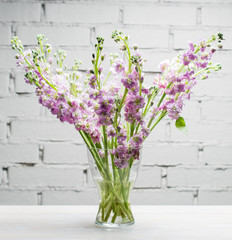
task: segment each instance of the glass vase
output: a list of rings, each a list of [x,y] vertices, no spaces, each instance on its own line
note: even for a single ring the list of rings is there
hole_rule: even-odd
[[[132,157],[128,160],[128,166],[124,168],[118,168],[114,163],[114,157],[115,157],[109,149],[105,150],[92,148],[88,148],[88,158],[89,164],[93,179],[97,186],[99,194],[100,200],[99,207],[95,223],[98,225],[105,227],[115,227],[128,226],[134,224],[134,218],[131,210],[130,197],[130,193],[132,189],[136,179],[139,168],[141,153],[141,149],[136,150],[136,159]]]

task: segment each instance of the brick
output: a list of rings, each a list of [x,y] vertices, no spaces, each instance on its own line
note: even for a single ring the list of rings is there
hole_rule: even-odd
[[[35,86],[33,85],[27,84],[24,79],[24,74],[26,73],[22,72],[17,72],[15,78],[15,92],[18,93],[30,93],[35,92]]]
[[[149,73],[145,73],[144,81],[144,85],[145,87],[149,87],[153,85],[154,79],[157,74],[155,73],[151,73],[147,72]]]
[[[131,203],[135,205],[189,205],[193,204],[193,192],[189,191],[184,192],[180,191],[172,190],[160,190],[154,189],[156,190],[146,189],[136,189],[132,191],[131,196]]]
[[[198,147],[195,145],[191,145],[169,144],[155,144],[157,143],[150,144],[146,144],[146,141],[145,143],[142,151],[143,153],[141,161],[141,164],[148,165],[159,165],[166,166],[182,164],[185,165],[192,165],[197,164],[198,160]]]
[[[191,3],[219,3],[219,1],[217,0],[191,0]],[[174,3],[179,2],[177,3],[181,2],[186,3],[186,0],[164,0],[164,2],[169,2]],[[220,0],[220,4],[223,3],[229,3],[232,1],[228,0]]]
[[[201,115],[199,103],[198,101],[191,99],[190,100],[186,100],[182,111],[181,116],[183,116],[186,120],[190,120],[199,121],[201,117]]]
[[[86,164],[88,163],[86,146],[84,145],[68,144],[62,143],[58,143],[60,144],[53,144],[45,145],[44,152],[44,161],[45,163],[54,164]]]
[[[0,3],[0,21],[13,22],[36,22],[40,21],[40,11],[41,5],[38,3],[2,3],[4,2]]]
[[[134,28],[122,28],[120,29],[124,34],[129,36],[130,45],[132,46],[132,44],[137,44],[139,48],[168,48],[168,42],[169,34],[168,29],[150,28],[145,28],[138,27]],[[96,30],[96,36],[104,36],[104,45],[108,47],[117,46],[118,46],[111,37],[112,32],[115,30],[115,27],[97,27]]]
[[[70,22],[79,23],[115,23],[119,21],[119,7],[115,6],[105,5],[96,5],[90,4],[92,5],[72,4],[54,4],[50,3],[52,4],[46,4],[46,20],[50,22],[61,22],[72,23]]]
[[[176,186],[191,187],[201,187],[205,188],[206,187],[210,188],[221,187],[227,187],[232,186],[232,180],[231,176],[232,172],[232,169],[224,169],[202,168],[170,168],[169,167],[167,176],[168,180],[168,186],[172,186],[172,187]]]
[[[231,121],[232,119],[232,101],[226,101],[219,99],[221,100],[203,101],[201,105],[202,113],[202,118],[205,120],[216,120],[227,121]]]
[[[37,203],[37,195],[35,191],[30,191],[12,190],[0,190],[0,205],[36,205]]]
[[[203,205],[231,205],[232,203],[232,192],[230,191],[214,191],[200,190],[198,194],[198,204]]]
[[[0,42],[1,45],[11,45],[11,27],[8,25],[1,25],[0,28],[0,33],[1,37]]]
[[[188,142],[207,142],[218,143],[218,142],[222,143],[231,142],[232,140],[231,132],[232,130],[232,125],[231,123],[211,122],[194,122],[190,121],[186,122],[186,125],[188,129],[188,134],[184,134],[178,130],[177,130],[173,121],[171,125],[171,140],[175,141]]]
[[[22,42],[26,45],[32,45],[37,43],[36,39],[36,35],[41,34],[46,35],[44,36],[48,39],[47,42],[54,46],[55,45],[66,45],[71,46],[69,45],[80,46],[89,46],[90,44],[90,29],[82,27],[72,27],[68,26],[64,27],[49,26],[43,27],[45,26],[19,26],[19,27],[17,31],[17,35]]]
[[[0,170],[0,185],[3,184],[3,171],[1,167]]]
[[[6,70],[7,69],[16,68],[16,60],[15,58],[16,52],[10,48],[0,48],[0,56],[1,54],[0,63],[0,69]]]
[[[174,48],[177,49],[184,49],[188,48],[188,42],[191,41],[195,43],[195,44],[199,44],[199,42],[203,39],[208,39],[212,36],[210,35],[215,35],[220,32],[222,32],[224,36],[225,39],[230,38],[231,40],[232,36],[232,31],[227,29],[221,28],[216,28],[210,29],[206,28],[202,29],[194,29],[196,28],[191,29],[187,28],[189,29],[176,29],[173,31],[174,37]],[[223,49],[232,49],[232,45],[231,41],[223,41]]]
[[[78,132],[75,130],[74,126],[67,123],[62,123],[57,120],[55,122],[51,121],[32,121],[24,120],[26,121],[14,120],[16,121],[12,121],[12,138],[18,139],[23,140],[21,139],[34,140],[71,140],[79,143],[83,143],[82,139]]]
[[[2,140],[6,138],[6,124],[4,122],[0,122],[0,140]]]
[[[135,188],[148,188],[161,187],[161,169],[152,167],[141,167],[139,171],[137,179],[135,184]]]
[[[9,91],[8,92],[9,86],[9,74],[5,73],[0,73],[0,96],[4,96],[8,95]]]
[[[10,186],[18,187],[22,186],[33,187],[72,187],[81,187],[83,184],[83,169],[75,168],[67,168],[61,167],[63,168],[33,167],[9,167],[9,182]]]
[[[0,158],[0,162],[7,163],[38,163],[39,161],[39,149],[37,145],[33,144],[0,144],[0,151],[1,153]]]
[[[163,121],[159,123],[153,130],[150,134],[147,139],[148,142],[161,141],[163,141],[167,139],[166,133],[167,129],[167,123],[164,121]]]
[[[195,86],[193,91],[195,96],[207,96],[226,97],[231,97],[231,93],[232,81],[231,82],[232,76],[230,75],[224,75],[220,73],[218,74],[213,74],[208,77],[210,78],[205,81],[199,81],[197,85]]]
[[[91,205],[95,204],[94,205],[98,204],[99,200],[99,198],[96,189],[92,189],[94,190],[88,190],[77,192],[79,191],[44,191],[42,195],[42,201],[43,205]]]
[[[216,26],[232,26],[232,8],[230,7],[202,7],[202,23],[203,25]]]
[[[222,67],[222,70],[220,72],[221,74],[228,73],[232,73],[232,69],[230,63],[232,56],[232,51],[218,51],[214,56],[213,61],[212,59],[213,63],[220,63]]]
[[[132,3],[133,4],[139,2],[137,3],[141,2],[139,3],[144,2],[148,2],[157,3],[160,1],[158,0],[144,0],[146,1],[142,0],[124,0],[120,2],[124,2],[131,4]],[[114,0],[115,2],[119,2],[118,0]]]
[[[90,165],[87,169],[87,177],[86,175],[87,179],[87,187],[88,187],[92,188],[97,186],[97,185],[94,181],[93,177],[90,167]]]
[[[123,23],[126,24],[135,24],[142,25],[140,24],[155,25],[195,25],[196,23],[196,8],[192,7],[168,6],[170,7],[164,6],[146,6],[137,4],[136,6],[129,6],[129,5],[124,7],[124,16]]]
[[[204,146],[203,157],[203,163],[210,165],[212,164],[221,165],[231,165],[232,163],[232,146],[231,144],[228,144],[224,145],[210,145]]]
[[[33,97],[10,97],[8,98],[4,98],[0,99],[0,103],[1,115],[4,116],[25,116],[29,117],[34,116],[39,116],[40,110],[40,106],[38,103],[38,99]]]

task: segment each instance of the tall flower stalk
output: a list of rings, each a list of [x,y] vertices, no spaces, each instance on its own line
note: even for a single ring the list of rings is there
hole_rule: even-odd
[[[121,32],[114,31],[111,38],[119,45],[119,49],[124,53],[124,58],[119,58],[115,55],[110,56],[111,65],[105,78],[102,63],[106,59],[103,49],[104,38],[98,36],[92,56],[92,67],[84,77],[79,70],[81,62],[76,60],[71,70],[67,70],[63,65],[66,55],[65,50],[59,50],[54,54],[55,62],[51,54],[52,50],[51,45],[46,43],[44,35],[37,35],[38,46],[34,49],[25,50],[17,36],[12,38],[12,48],[17,51],[17,66],[25,70],[25,80],[27,84],[35,85],[39,103],[46,107],[62,122],[73,124],[84,140],[99,171],[99,186],[102,196],[99,212],[98,220],[104,222],[110,221],[114,223],[119,218],[133,222],[129,201],[129,192],[133,183],[130,178],[131,170],[137,163],[140,157],[140,150],[144,141],[155,128],[160,121],[167,116],[176,121],[176,127],[181,130],[185,130],[185,122],[181,114],[185,100],[190,99],[192,88],[199,79],[206,79],[210,73],[221,69],[221,65],[212,63],[211,59],[217,47],[221,48],[222,34],[214,35],[208,40],[202,40],[197,46],[190,41],[188,49],[177,56],[171,61],[166,60],[160,63],[160,69],[161,73],[156,75],[152,86],[147,87],[144,81],[143,67],[145,62],[137,46],[130,47],[128,37]]]

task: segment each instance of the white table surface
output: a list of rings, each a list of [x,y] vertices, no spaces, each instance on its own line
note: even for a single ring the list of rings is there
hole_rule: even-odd
[[[223,240],[232,240],[232,206],[132,206],[132,210],[135,218],[136,223],[131,226],[118,229],[107,229],[95,226],[94,223],[97,211],[97,206],[0,206],[0,240],[6,240],[10,239],[19,240],[48,240],[52,239],[61,240],[73,239],[78,240],[147,240]]]

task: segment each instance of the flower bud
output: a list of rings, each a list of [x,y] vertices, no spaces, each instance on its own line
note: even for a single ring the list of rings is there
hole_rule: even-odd
[[[103,71],[103,68],[101,66],[98,70],[99,74]]]
[[[126,46],[124,44],[122,45],[121,45],[119,49],[122,51],[125,51],[126,50]]]
[[[134,50],[137,50],[138,49],[138,45],[136,44],[133,45]]]
[[[105,56],[103,54],[101,57],[102,62],[105,58]]]
[[[211,49],[211,52],[214,53],[215,53],[216,49]]]

